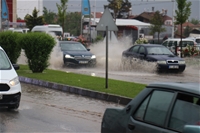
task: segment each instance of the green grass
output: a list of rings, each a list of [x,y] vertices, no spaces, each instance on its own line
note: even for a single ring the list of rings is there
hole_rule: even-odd
[[[141,90],[143,90],[146,85],[144,84],[135,83],[131,82],[127,82],[118,80],[108,79],[108,88],[105,87],[105,82],[106,82],[105,78],[89,76],[90,75],[85,75],[72,73],[68,73],[63,71],[53,70],[48,69],[46,70],[42,73],[32,73],[31,69],[30,71],[27,65],[20,65],[20,69],[18,70],[17,71],[18,75],[21,76],[36,79],[63,84],[73,86],[84,88],[91,90],[99,91],[100,92],[104,92],[109,94],[113,94],[123,96],[131,98],[135,97]]]

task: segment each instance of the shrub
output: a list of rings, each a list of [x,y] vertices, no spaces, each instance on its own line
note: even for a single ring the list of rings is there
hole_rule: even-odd
[[[21,45],[19,43],[18,39],[20,39],[20,35],[21,33],[14,32],[10,31],[6,31],[4,32],[0,32],[0,46],[4,49],[8,56],[11,62],[11,63],[15,64],[16,63],[18,58],[19,58],[21,51]]]
[[[42,73],[49,65],[48,60],[50,56],[52,50],[56,43],[55,39],[50,35],[45,33],[33,32],[34,33],[29,33],[24,35],[20,42],[21,42],[22,46],[23,50],[24,49],[26,57],[27,57],[29,69],[32,70],[33,73]]]

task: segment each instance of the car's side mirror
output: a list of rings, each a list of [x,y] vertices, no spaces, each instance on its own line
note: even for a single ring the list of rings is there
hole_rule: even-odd
[[[20,68],[19,65],[15,64],[13,64],[14,69],[17,70]]]
[[[200,126],[194,125],[186,125],[184,128],[182,133],[199,133],[200,131]]]

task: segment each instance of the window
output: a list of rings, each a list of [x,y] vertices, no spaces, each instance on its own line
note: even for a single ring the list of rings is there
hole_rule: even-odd
[[[200,102],[199,104],[200,98],[195,97],[190,95],[182,94],[178,94],[172,114],[171,118],[170,119],[169,128],[173,129],[174,130],[182,132],[183,129],[185,125],[200,125]]]
[[[131,48],[130,51],[130,52],[134,53],[138,53],[137,52],[139,48],[139,46],[135,46]]]
[[[139,53],[143,53],[144,54],[145,53],[145,49],[142,45],[139,50]]]
[[[168,43],[168,41],[166,41],[162,44],[167,47]]]
[[[6,58],[6,53],[5,55],[4,51],[0,50],[0,70],[6,70],[11,68],[11,66],[7,57]]]
[[[164,126],[164,124],[168,110],[172,100],[174,94],[173,92],[161,91],[155,90],[152,94],[145,99],[136,112],[134,116],[135,119],[142,120],[142,121],[150,123],[161,126]]]

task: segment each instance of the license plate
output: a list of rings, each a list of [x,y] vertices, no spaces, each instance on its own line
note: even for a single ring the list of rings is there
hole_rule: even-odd
[[[87,61],[79,61],[80,64],[87,64],[89,62]]]
[[[168,67],[170,68],[168,69],[178,69],[180,67],[176,65],[172,65]]]
[[[0,100],[3,99],[3,95],[0,94]]]

